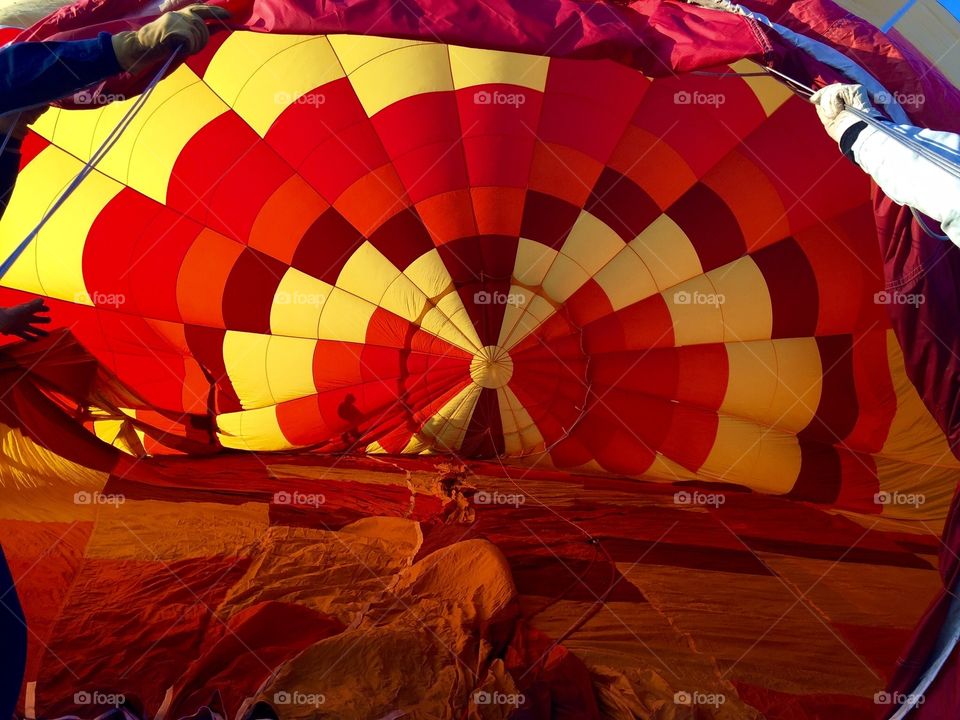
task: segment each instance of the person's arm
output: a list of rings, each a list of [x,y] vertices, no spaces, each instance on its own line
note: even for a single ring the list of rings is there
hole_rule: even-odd
[[[873,178],[886,195],[899,204],[912,207],[939,222],[944,232],[955,244],[960,245],[960,179],[882,131],[865,125],[849,130],[844,142],[849,148],[848,155]],[[912,127],[890,125],[896,132],[910,137],[936,153],[955,152],[953,163],[960,157],[960,135]]]
[[[940,223],[944,232],[955,244],[960,245],[960,179],[889,134],[868,124],[844,109],[849,105],[874,116],[881,122],[885,122],[894,133],[908,137],[955,165],[960,158],[960,135],[889,123],[879,116],[861,85],[832,85],[819,91],[811,98],[828,133],[839,145],[842,152],[869,174],[888,197],[900,204],[912,207]]]
[[[229,14],[225,9],[202,5],[194,5],[183,9],[167,13],[136,31],[128,31],[115,34],[102,33],[95,39],[61,42],[31,42],[15,43],[0,50],[0,114],[49,103],[124,71],[138,71],[160,61],[179,47],[187,56],[202,49],[210,37],[206,22],[228,19]]]
[[[30,42],[16,43],[0,50],[0,113],[42,105],[61,98],[121,72],[110,33],[101,33],[96,39],[62,42]]]

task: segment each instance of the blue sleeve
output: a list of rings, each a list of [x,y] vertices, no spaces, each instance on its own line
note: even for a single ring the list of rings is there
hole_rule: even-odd
[[[31,42],[15,43],[0,50],[0,113],[40,104],[49,103],[122,72],[115,55],[109,33],[100,33],[99,37],[89,40],[58,42]]]

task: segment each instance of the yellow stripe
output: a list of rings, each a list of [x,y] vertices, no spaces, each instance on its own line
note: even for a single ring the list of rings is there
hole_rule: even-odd
[[[369,118],[397,101],[416,95],[431,92],[448,91],[453,89],[447,46],[432,44],[406,46],[374,57],[349,74],[350,81]],[[339,54],[341,46],[334,44]]]
[[[82,270],[83,251],[90,228],[103,209],[123,188],[116,182],[96,172],[86,179],[49,220],[36,238],[14,264],[3,279],[4,286],[85,305],[93,305],[86,289]],[[82,164],[58,148],[48,146],[30,162],[20,175],[9,206],[0,224],[0,254],[7,256],[27,236],[50,206],[81,169]]]
[[[822,392],[822,363],[815,338],[801,338],[741,343],[730,343],[725,346],[729,363],[728,386],[719,412],[751,420],[759,424],[775,426],[780,430],[798,432],[807,426],[815,415]]]
[[[277,417],[275,404],[260,408],[222,414],[217,417],[218,437],[223,447],[257,451],[267,451],[291,449],[295,446],[288,441],[281,431]]]
[[[550,58],[541,56],[450,46],[449,53],[453,77],[454,87],[458,89],[485,84],[510,84],[543,92],[545,87]]]
[[[717,480],[739,484],[764,493],[784,494],[791,490],[799,474],[801,462],[801,450],[795,435],[758,425],[754,423],[721,415],[714,445],[707,459],[699,470],[699,475]]]
[[[421,453],[436,450],[443,451],[459,449],[465,436],[477,401],[483,388],[471,382],[426,422],[420,432],[411,438],[403,453]]]
[[[293,104],[301,101],[307,93],[344,76],[344,72],[328,38],[321,36],[284,35],[249,32],[233,32],[214,56],[204,75],[204,81],[238,113],[260,136],[264,137],[281,113]],[[320,104],[327,99],[320,94],[311,96],[308,100]]]
[[[203,127],[227,110],[226,106],[185,64],[155,87],[151,96],[112,149],[97,166],[99,171],[161,203],[165,201],[172,170],[185,145]],[[37,131],[53,143],[86,162],[118,123],[135,99],[112,103],[94,110],[51,111],[42,123],[37,123]]]

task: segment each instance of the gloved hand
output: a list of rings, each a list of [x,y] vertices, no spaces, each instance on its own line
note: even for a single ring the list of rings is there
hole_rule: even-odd
[[[197,4],[165,14],[136,31],[121,32],[113,36],[112,43],[119,64],[126,72],[139,67],[146,67],[169,56],[173,49],[179,46],[185,54],[194,54],[205,46],[209,38],[209,30],[205,24],[206,20],[226,20],[231,16],[226,9],[202,4]]]
[[[858,84],[842,84],[836,83],[823,88],[812,95],[810,101],[816,105],[817,113],[827,132],[838,144],[845,131],[850,127],[861,120],[845,108],[852,107],[877,117],[881,117],[874,107],[864,87]]]

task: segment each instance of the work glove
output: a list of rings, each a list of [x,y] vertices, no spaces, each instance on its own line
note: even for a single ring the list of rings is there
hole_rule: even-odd
[[[226,20],[231,16],[226,9],[202,4],[196,4],[165,14],[136,31],[121,32],[113,36],[112,43],[119,64],[126,72],[141,67],[146,67],[160,60],[166,59],[174,49],[179,48],[186,55],[196,53],[205,46],[209,38],[209,30],[205,23],[209,20]]]
[[[830,137],[839,143],[845,131],[862,119],[847,110],[848,107],[856,108],[868,114],[878,118],[882,117],[874,107],[864,87],[858,84],[842,84],[836,83],[823,88],[812,95],[810,101],[815,104],[818,115]]]

